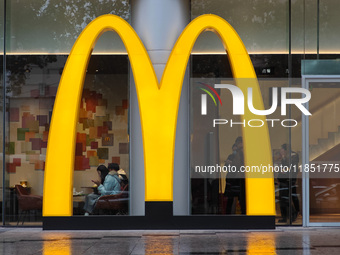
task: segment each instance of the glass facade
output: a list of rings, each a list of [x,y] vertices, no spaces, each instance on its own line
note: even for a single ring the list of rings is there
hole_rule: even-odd
[[[191,15],[192,19],[206,13],[216,14],[229,22],[238,33],[250,55],[260,86],[265,109],[269,109],[273,102],[272,92],[274,87],[278,88],[280,97],[280,89],[287,87],[301,87],[301,61],[308,59],[337,59],[339,50],[335,32],[340,28],[336,27],[338,16],[331,13],[338,9],[333,1],[265,1],[198,1],[191,1],[192,11]],[[208,115],[201,115],[202,89],[204,83],[213,87],[216,84],[235,84],[227,55],[218,36],[211,32],[205,32],[198,39],[194,47],[191,63],[191,153],[191,189],[192,195],[191,214],[246,214],[244,179],[235,178],[232,173],[222,173],[209,178],[198,175],[195,167],[218,165],[223,166],[238,166],[243,165],[243,150],[237,147],[238,141],[242,135],[240,119],[231,112],[233,99],[228,89],[216,89],[224,105],[214,103],[208,95],[207,103]],[[287,107],[287,116],[280,116],[281,104],[279,99],[277,110],[266,118],[279,120],[292,119],[296,120],[296,127],[288,127],[268,125],[274,165],[283,165],[287,163],[301,165],[303,152],[302,143],[302,112],[296,107]],[[303,210],[302,173],[291,173],[288,180],[279,175],[275,176],[276,223],[280,225],[301,225]],[[321,147],[322,140],[336,132],[338,126],[321,120],[321,115],[328,119],[325,113],[336,115],[334,111],[329,112],[321,102],[334,104],[337,97],[334,91],[326,90],[322,93],[310,88],[312,99],[309,106],[312,116],[309,123],[310,151],[316,147],[327,156],[336,144]],[[310,174],[310,208],[311,222],[337,222],[336,202],[340,193],[336,193],[337,179],[314,179]],[[221,124],[214,128],[212,124],[214,119],[221,119]],[[315,158],[309,153],[311,162]],[[238,123],[231,126],[230,121]],[[261,150],[260,143],[257,148]],[[297,95],[292,94],[292,99]],[[335,98],[327,98],[331,95]]]
[[[32,2],[22,1],[7,1],[6,14],[6,95],[5,172],[5,225],[13,225],[20,223],[27,225],[41,223],[41,202],[38,197],[43,195],[44,172],[48,137],[53,107],[61,75],[71,48],[78,36],[88,23],[98,16],[109,13],[118,15],[128,21],[130,16],[128,1],[104,1],[99,5],[95,5],[94,1],[36,1]],[[73,185],[73,215],[84,214],[84,203],[88,194],[98,194],[97,185],[90,180],[100,179],[96,170],[99,165],[118,164],[129,178],[129,144],[128,121],[129,96],[128,75],[128,59],[121,40],[115,32],[107,32],[99,39],[87,68],[77,125],[77,129]],[[95,208],[94,213],[109,214],[118,213],[103,208]],[[128,195],[126,201],[119,211],[120,214],[128,214]],[[31,207],[26,207],[26,196],[36,197]],[[23,188],[21,193],[15,186],[20,184]]]
[[[50,0],[28,1],[20,0],[10,1],[0,0],[0,53],[1,117],[4,121],[0,129],[1,153],[2,218],[4,225],[15,225],[20,222],[25,225],[42,224],[41,199],[44,187],[44,172],[48,137],[54,103],[63,69],[73,45],[81,32],[93,19],[105,14],[115,14],[132,24],[131,8],[142,8],[133,1],[120,1],[112,0],[60,1]],[[218,15],[230,23],[242,40],[248,52],[256,73],[265,109],[269,109],[275,100],[274,90],[278,93],[278,108],[267,117],[273,164],[279,166],[291,164],[302,170],[305,151],[309,151],[308,164],[323,162],[338,162],[337,154],[339,126],[337,119],[338,81],[310,82],[308,89],[311,93],[309,127],[308,132],[303,125],[303,115],[297,107],[288,105],[286,115],[282,116],[281,94],[283,88],[302,88],[304,60],[334,60],[339,58],[339,7],[335,1],[253,0],[191,0],[191,20],[208,13]],[[216,84],[236,85],[229,60],[219,37],[211,31],[206,31],[198,37],[193,49],[189,63],[189,97],[184,99],[189,106],[189,168],[190,176],[186,182],[189,187],[189,215],[229,215],[246,214],[245,177],[222,173],[209,176],[198,174],[196,169],[211,166],[234,166],[238,168],[244,165],[242,123],[241,117],[233,115],[233,97],[228,89],[219,88],[215,91],[209,90]],[[130,131],[130,90],[133,83],[130,64],[123,42],[115,32],[106,32],[98,39],[87,68],[77,125],[73,186],[73,215],[85,215],[84,205],[90,194],[95,194],[94,199],[99,198],[98,190],[91,180],[104,182],[96,171],[98,166],[117,162],[121,171],[120,180],[133,174],[130,152]],[[309,215],[308,222],[339,222],[339,207],[340,195],[337,178],[315,178],[312,173],[308,178],[300,172],[296,174],[290,173],[288,178],[278,175],[274,177],[276,218],[276,225],[306,225],[303,221],[303,215]],[[116,214],[131,215],[128,191],[134,188],[127,185],[121,188],[124,202],[118,210],[99,206],[92,212],[97,215]],[[22,195],[34,198],[36,205],[28,209],[24,206]],[[305,149],[302,139],[305,135],[309,137],[309,147]],[[157,63],[157,49],[150,52],[151,59]],[[305,176],[309,187],[308,195],[302,186]],[[260,152],[263,145],[259,144],[253,147]],[[214,119],[219,119],[221,123],[213,127]],[[300,97],[292,92],[288,99]],[[202,114],[204,102],[208,114]],[[22,185],[21,193],[15,185]],[[252,124],[257,125],[256,119]]]

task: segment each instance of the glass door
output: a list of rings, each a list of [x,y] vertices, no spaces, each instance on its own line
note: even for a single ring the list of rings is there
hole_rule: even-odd
[[[302,82],[303,86],[311,92],[311,98],[308,105],[311,116],[304,116],[303,127],[303,164],[301,169],[303,173],[304,204],[303,226],[340,226],[340,76],[336,75],[308,75],[303,77]]]

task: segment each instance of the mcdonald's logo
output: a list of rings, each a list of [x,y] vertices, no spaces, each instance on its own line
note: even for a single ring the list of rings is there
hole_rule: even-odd
[[[207,30],[214,31],[221,39],[227,52],[236,84],[246,96],[248,87],[252,88],[254,103],[259,110],[264,109],[262,98],[254,70],[247,52],[240,38],[230,24],[220,17],[213,15],[203,15],[193,20],[184,30],[178,39],[170,55],[159,85],[149,57],[146,50],[137,34],[129,24],[121,18],[113,15],[104,15],[95,19],[85,28],[76,41],[69,56],[61,78],[54,106],[47,151],[44,190],[43,216],[72,216],[72,200],[73,174],[76,128],[79,106],[87,67],[94,45],[101,34],[107,31],[114,31],[118,33],[126,48],[129,57],[137,91],[141,120],[144,152],[145,186],[145,201],[173,201],[173,167],[177,117],[182,85],[186,67],[193,46],[197,38],[202,32]],[[247,208],[247,215],[275,215],[274,185],[272,173],[268,173],[262,178],[249,178],[256,173],[247,173],[246,186]],[[245,165],[271,164],[271,149],[267,126],[256,128],[243,127]],[[254,114],[246,109],[241,118],[254,118]],[[257,119],[265,120],[264,116],[256,116]]]

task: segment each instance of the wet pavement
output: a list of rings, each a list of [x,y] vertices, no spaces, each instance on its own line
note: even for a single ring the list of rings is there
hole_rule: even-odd
[[[48,255],[55,254],[67,255],[72,254],[176,254],[184,255],[195,254],[311,254],[340,254],[340,228],[329,228],[278,227],[276,230],[268,231],[189,231],[94,231],[43,231],[39,228],[0,228],[0,254],[44,254]]]

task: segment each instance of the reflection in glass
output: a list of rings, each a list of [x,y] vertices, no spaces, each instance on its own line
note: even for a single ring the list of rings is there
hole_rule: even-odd
[[[158,237],[148,236],[144,237],[141,241],[144,247],[144,250],[145,254],[160,254],[169,255],[178,253],[178,242],[179,244],[178,236],[172,236],[168,235],[170,236],[156,236]]]
[[[274,234],[272,233],[253,233],[248,236],[247,241],[247,254],[267,254],[265,253],[272,254],[276,254],[276,249],[278,245]]]
[[[77,38],[83,29],[95,18],[108,13],[117,15],[128,21],[130,15],[130,11],[129,1],[107,0],[98,2],[91,0],[81,1],[69,0],[65,1],[51,0],[44,0],[32,1],[20,0],[18,1],[8,1],[8,16],[10,20],[9,24],[10,38],[7,52],[12,54],[33,53],[57,53],[68,54]],[[105,33],[98,41],[94,52],[109,53],[124,53],[125,51],[123,44],[117,35],[113,33]]]
[[[72,241],[68,235],[62,234],[45,234],[44,236],[45,240],[43,243],[43,248],[42,250],[44,255],[50,255],[57,254],[64,255],[68,255],[72,254]]]
[[[205,1],[199,0],[193,0],[191,3],[191,14],[193,19],[200,15],[208,13],[215,14],[223,18],[231,24],[241,38],[248,52],[252,54],[257,53],[273,53],[280,54],[288,52],[287,42],[288,32],[287,26],[288,24],[287,18],[288,14],[288,1],[278,1],[264,0],[260,1],[246,0],[236,0],[232,1],[216,0]],[[193,52],[200,53],[223,53],[224,49],[217,36],[212,33],[206,33],[199,37],[195,46]]]

